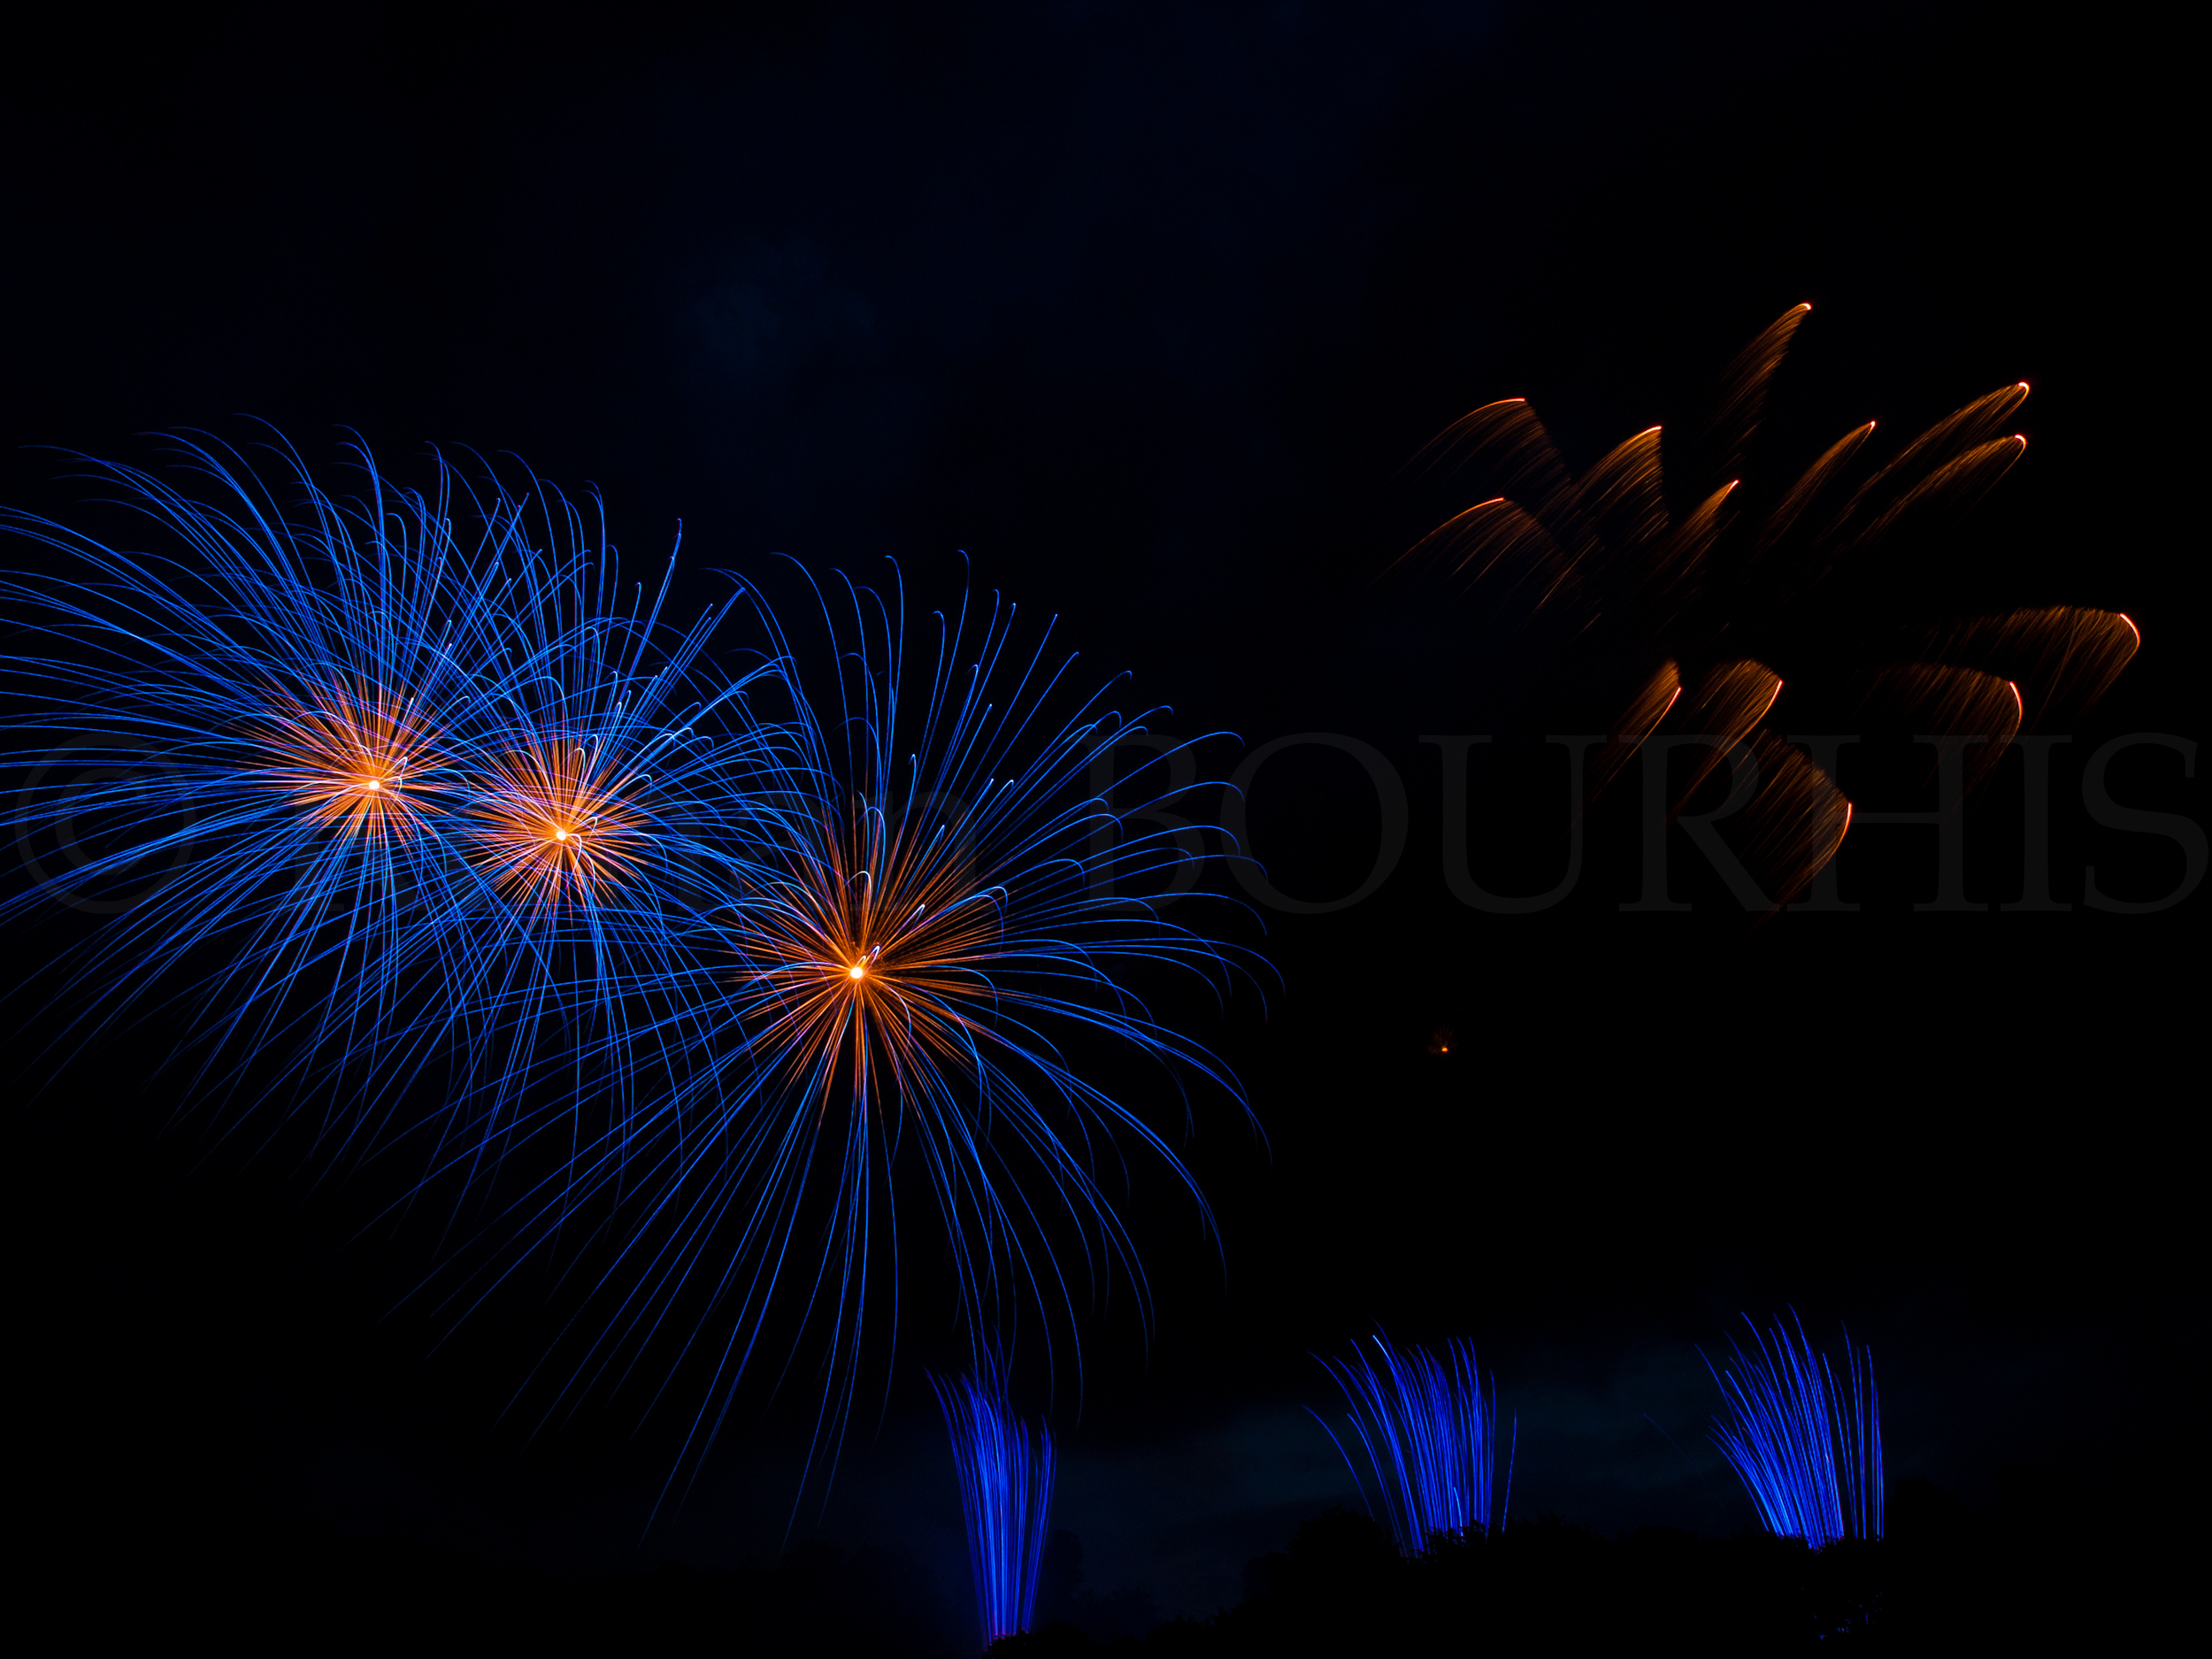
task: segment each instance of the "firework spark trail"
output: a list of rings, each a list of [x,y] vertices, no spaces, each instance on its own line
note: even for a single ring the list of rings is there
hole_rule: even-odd
[[[2140,645],[2141,634],[2125,614],[2062,605],[1964,621],[1899,642],[1901,652],[1922,661],[1951,664],[2008,680],[2024,697],[2020,722],[2022,729],[2062,730],[2080,718],[2110,687]]]
[[[1740,744],[1748,738],[1772,707],[1784,687],[1780,677],[1756,662],[1735,662],[1715,664],[1702,675],[1692,695],[1669,706],[1668,723],[1687,732],[1710,735],[1716,741],[1699,753],[1686,782],[1676,787],[1672,810],[1678,814],[1698,786]],[[1639,717],[1647,699],[1640,698],[1636,705]]]
[[[1811,307],[1801,303],[1773,322],[1724,372],[1713,415],[1677,446],[1678,431],[1652,426],[1630,437],[1575,477],[1525,398],[1486,403],[1448,427],[1415,457],[1420,468],[1485,457],[1505,489],[1442,522],[1395,562],[1441,564],[1470,589],[1531,595],[1531,614],[1557,617],[1575,634],[1599,630],[1617,647],[1632,695],[1590,772],[1593,800],[1657,730],[1725,740],[1700,760],[1692,789],[1732,745],[1752,742],[1765,710],[1726,692],[1782,678],[1751,656],[1794,651],[1812,616],[1839,614],[1854,588],[1882,603],[1904,578],[1881,557],[1909,526],[1923,535],[1986,495],[2025,451],[2025,438],[2003,431],[2029,395],[2024,381],[2001,388],[1953,412],[1870,471],[1863,465],[1871,420],[1850,430],[1773,495],[1739,488],[1771,381]],[[2132,621],[2118,614],[2057,606],[1978,619],[1896,641],[1912,660],[1871,678],[1859,714],[1872,720],[1909,702],[1903,729],[1978,736],[1971,780],[1985,778],[2024,719],[2050,727],[2078,718],[2112,682],[2141,641]],[[1816,767],[1762,767],[1740,822],[1765,826],[1746,856],[1777,904],[1805,887],[1841,843],[1849,803]]]
[[[1853,1351],[1847,1333],[1844,1340],[1846,1386],[1839,1381],[1826,1357],[1813,1350],[1793,1311],[1795,1332],[1778,1322],[1770,1338],[1753,1325],[1755,1356],[1732,1343],[1737,1367],[1724,1373],[1707,1363],[1730,1408],[1731,1420],[1716,1417],[1715,1442],[1744,1482],[1767,1532],[1802,1539],[1814,1549],[1844,1539],[1879,1539],[1883,1534],[1884,1496],[1879,1412],[1870,1351]]]
[[[1970,792],[1987,778],[2020,728],[2024,703],[2018,685],[2000,677],[1939,664],[1916,663],[1886,666],[1856,677],[1857,703],[1862,721],[1872,731],[1936,733],[1939,741],[1963,741],[1962,764],[1966,787]],[[1933,779],[1939,760],[1932,752],[1923,757],[1923,784]]]
[[[1493,1507],[1496,1417],[1495,1382],[1486,1402],[1472,1347],[1460,1340],[1448,1343],[1445,1359],[1418,1348],[1399,1349],[1379,1333],[1371,1339],[1374,1356],[1357,1347],[1349,1361],[1316,1356],[1345,1394],[1351,1427],[1366,1461],[1367,1473],[1319,1414],[1314,1414],[1344,1457],[1372,1512],[1379,1509],[1403,1555],[1419,1554],[1439,1535],[1454,1536],[1503,1526],[1509,1502],[1512,1455],[1509,1448],[1506,1479]]]
[[[672,949],[669,878],[742,857],[726,804],[763,738],[742,710],[742,677],[720,696],[731,736],[703,738],[707,703],[687,688],[713,616],[670,643],[641,588],[626,611],[618,603],[611,549],[546,488],[469,489],[441,458],[432,495],[394,488],[358,449],[358,494],[343,499],[323,488],[288,447],[273,486],[230,450],[187,442],[185,487],[135,468],[92,463],[128,507],[183,546],[180,556],[119,551],[65,526],[17,514],[10,527],[67,555],[76,574],[7,577],[0,590],[40,649],[6,659],[36,698],[13,733],[66,732],[77,776],[56,784],[50,757],[18,798],[18,846],[92,822],[119,843],[0,905],[5,918],[90,893],[96,902],[164,860],[174,868],[77,949],[56,1001],[80,1003],[61,1029],[81,1044],[150,996],[182,1006],[202,1051],[195,1082],[237,1081],[249,1065],[265,1064],[331,1086],[320,1137],[333,1151],[371,1144],[407,1086],[443,1064],[453,1106],[483,1082],[503,1102],[548,1009],[610,1004],[607,985],[649,979],[629,956],[664,966]],[[496,1110],[464,1131],[481,1157]],[[557,851],[528,849],[532,829],[543,828]],[[650,841],[656,881],[638,883]],[[457,507],[477,526],[465,542]]]
[[[449,1308],[472,1309],[594,1201],[619,1217],[565,1359],[548,1358],[549,1416],[599,1385],[626,1382],[656,1340],[701,1354],[710,1376],[671,1481],[704,1458],[764,1344],[786,1379],[808,1332],[821,1340],[823,1390],[808,1462],[831,1478],[854,1403],[872,1311],[895,1347],[904,1227],[892,1194],[901,1157],[928,1191],[951,1261],[968,1333],[1015,1329],[1024,1304],[1073,1331],[1078,1290],[1063,1247],[1075,1245],[1094,1294],[1125,1274],[1148,1328],[1148,1294],[1138,1254],[1100,1168],[1132,1147],[1156,1161],[1211,1219],[1166,1133],[1087,1076],[1069,1048],[1104,1041],[1163,1065],[1179,1093],[1194,1077],[1242,1100],[1220,1063],[1155,1018],[1130,975],[1187,970],[1220,995],[1243,956],[1119,893],[1171,890],[1190,854],[1170,830],[1121,835],[1167,797],[1111,810],[1088,785],[1093,760],[1143,729],[1064,685],[1071,664],[1048,657],[1050,633],[1018,649],[1012,606],[936,614],[937,650],[926,679],[910,680],[903,602],[845,582],[835,604],[815,588],[838,672],[818,698],[777,626],[796,759],[751,798],[760,841],[708,928],[716,964],[680,989],[687,1012],[664,1036],[667,1079],[622,1137],[580,1148],[566,1169],[512,1205],[503,1223],[512,1240],[448,1288]],[[1173,753],[1140,771],[1164,776]]]
[[[1055,1470],[1052,1436],[1041,1424],[1033,1430],[1012,1413],[1002,1369],[987,1362],[976,1376],[930,1379],[946,1419],[961,1491],[978,1615],[986,1645],[1030,1628],[1043,1547],[1047,1537]]]

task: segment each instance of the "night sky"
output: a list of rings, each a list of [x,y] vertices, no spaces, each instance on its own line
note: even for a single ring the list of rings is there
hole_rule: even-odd
[[[1218,1255],[1188,1202],[1141,1169],[1131,1200],[1158,1314],[1148,1348],[1124,1287],[1086,1326],[1082,1393],[1064,1372],[1048,1404],[1064,1459],[1056,1522],[1081,1535],[1088,1586],[1202,1615],[1241,1594],[1240,1569],[1352,1486],[1306,1408],[1331,1402],[1313,1359],[1366,1333],[1474,1340],[1519,1431],[1513,1511],[1731,1532],[1755,1517],[1704,1432],[1719,1400],[1698,1353],[1793,1305],[1824,1345],[1842,1323],[1876,1355],[1891,1479],[1923,1476],[1974,1505],[2101,1502],[2167,1455],[2202,1348],[2197,1256],[2203,893],[2147,915],[2086,909],[2082,882],[2141,902],[2183,885],[2180,842],[2093,823],[2078,780],[2092,749],[2131,732],[2200,736],[2193,451],[2174,388],[2195,366],[2170,46],[2102,24],[1925,7],[1670,9],[1437,5],[757,7],[744,24],[677,9],[466,27],[436,7],[258,25],[115,15],[18,40],[5,111],[0,503],[66,518],[87,491],[50,447],[147,461],[155,431],[273,421],[319,465],[355,430],[393,472],[418,478],[429,448],[514,454],[574,495],[595,486],[626,555],[658,562],[681,523],[687,605],[778,554],[879,581],[895,558],[921,610],[973,585],[1015,600],[1163,731],[1205,734],[1214,777],[1275,736],[1343,733],[1381,750],[1410,792],[1408,850],[1378,893],[1343,910],[1218,919],[1272,965],[1221,1009],[1187,999],[1177,1018],[1239,1071],[1263,1140],[1233,1102],[1200,1095],[1186,1155],[1216,1208]],[[1607,719],[1589,662],[1503,601],[1381,572],[1426,528],[1475,497],[1405,468],[1430,435],[1479,403],[1527,396],[1578,466],[1641,426],[1695,417],[1726,359],[1796,301],[1815,304],[1774,393],[1768,438],[1798,460],[1870,416],[1900,437],[2007,380],[2028,380],[2025,459],[1976,512],[1892,572],[1900,625],[2052,603],[2125,611],[2146,645],[2054,762],[2053,913],[1931,914],[1932,832],[1855,831],[1840,877],[1858,914],[1748,918],[1680,844],[1682,914],[1640,914],[1632,826],[1601,817],[1576,893],[1534,916],[1478,914],[1444,888],[1435,733],[1486,733],[1475,858],[1494,887],[1538,892],[1560,868],[1562,764],[1540,740]],[[391,1194],[375,1171],[324,1180],[283,1137],[221,1142],[150,1066],[170,1039],[147,1028],[14,1094],[18,1338],[55,1532],[120,1560],[179,1526],[327,1525],[566,1573],[760,1556],[783,1545],[806,1427],[804,1389],[749,1394],[689,1499],[645,1530],[682,1425],[624,1393],[542,1428],[511,1400],[559,1326],[558,1289],[515,1295],[455,1331],[403,1299],[436,1258],[432,1232],[373,1224]],[[902,1347],[883,1421],[856,1426],[835,1486],[790,1535],[903,1551],[965,1603],[957,1494],[924,1369],[954,1356],[938,1311]],[[1343,755],[1306,748],[1270,764],[1248,803],[1253,850],[1283,893],[1326,899],[1357,887],[1376,856],[1377,797]],[[2021,892],[2022,780],[2016,755],[1968,810],[1967,893],[1993,906]],[[2134,746],[2108,774],[2125,805],[2205,818],[2172,750]]]

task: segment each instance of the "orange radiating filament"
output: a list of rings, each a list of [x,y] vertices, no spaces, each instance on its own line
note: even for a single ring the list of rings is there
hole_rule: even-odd
[[[592,902],[611,884],[622,885],[635,877],[645,839],[642,815],[634,800],[639,781],[624,764],[604,762],[571,742],[548,737],[527,742],[489,767],[471,815],[476,819],[473,854],[498,887],[532,909],[543,909],[565,901]]]
[[[262,738],[270,759],[261,774],[269,785],[306,810],[308,819],[366,835],[411,835],[436,806],[443,766],[423,726],[404,697],[377,688],[334,685],[311,702],[288,694],[273,695],[273,722]]]

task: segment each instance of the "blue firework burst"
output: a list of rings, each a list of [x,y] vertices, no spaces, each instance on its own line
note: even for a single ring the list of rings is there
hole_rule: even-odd
[[[813,1455],[842,1443],[866,1331],[895,1331],[895,1166],[929,1193],[969,1333],[1014,1327],[1025,1306],[1071,1333],[1080,1289],[1127,1279],[1149,1321],[1141,1266],[1110,1187],[1128,1151],[1148,1155],[1205,1208],[1162,1122],[1097,1080],[1094,1048],[1133,1050],[1184,1085],[1195,1079],[1241,1099],[1222,1066],[1153,1014],[1144,997],[1158,969],[1186,970],[1218,993],[1240,957],[1129,893],[1187,890],[1199,849],[1146,803],[1110,810],[1095,769],[1121,744],[1161,745],[1071,680],[1043,635],[1020,646],[1010,605],[936,614],[934,660],[910,677],[902,592],[814,588],[830,671],[810,672],[764,603],[743,588],[685,628],[663,622],[667,588],[622,587],[603,529],[539,481],[467,483],[441,459],[430,494],[394,488],[360,449],[350,494],[326,488],[287,447],[273,484],[220,445],[193,442],[182,484],[126,465],[99,474],[177,550],[130,552],[42,519],[12,521],[70,561],[59,575],[9,577],[1,589],[30,639],[7,660],[35,697],[13,730],[34,777],[19,799],[18,837],[93,848],[0,906],[0,920],[59,900],[114,911],[69,957],[55,1002],[79,1041],[150,1005],[182,1018],[199,1085],[290,1077],[324,1099],[323,1150],[359,1152],[426,1136],[426,1166],[399,1202],[437,1188],[478,1198],[465,1240],[426,1286],[458,1316],[566,1238],[590,1240],[581,1349],[552,1367],[554,1407],[633,1369],[662,1334],[710,1356],[711,1378],[676,1467],[703,1456],[763,1344],[827,1342]],[[765,645],[733,669],[708,657],[710,638],[741,603]],[[26,752],[60,732],[80,764],[57,782]],[[1171,749],[1152,776],[1189,765]]]
[[[6,659],[32,697],[12,728],[54,744],[15,757],[26,769],[13,822],[19,845],[52,851],[61,864],[0,908],[6,918],[59,902],[107,914],[72,956],[56,1001],[64,1030],[82,1040],[151,995],[196,1033],[200,1080],[250,1064],[349,1084],[329,1131],[340,1146],[372,1133],[426,1066],[449,1104],[484,1088],[503,1105],[533,1069],[548,1011],[593,1014],[617,1079],[627,1024],[611,987],[662,980],[691,895],[726,886],[706,872],[742,854],[741,816],[722,811],[763,735],[742,715],[742,678],[702,699],[688,682],[715,617],[683,632],[665,629],[641,590],[624,607],[611,553],[570,503],[540,484],[467,486],[441,458],[429,495],[395,488],[359,449],[345,495],[326,488],[288,446],[273,482],[220,445],[186,442],[180,479],[96,462],[97,475],[174,550],[129,552],[47,520],[15,516],[12,528],[65,555],[58,572],[9,577],[0,588],[27,643]],[[495,1109],[463,1123],[478,1154],[514,1126]]]
[[[1025,1306],[1072,1332],[1081,1287],[1124,1279],[1148,1307],[1141,1266],[1104,1169],[1136,1149],[1204,1202],[1168,1137],[1188,1124],[1159,1124],[1094,1080],[1088,1050],[1103,1042],[1241,1099],[1220,1063],[1155,1016],[1135,985],[1164,967],[1193,973],[1218,993],[1241,956],[1127,893],[1173,887],[1190,851],[1170,832],[1121,833],[1160,802],[1111,810],[1091,783],[1093,762],[1143,729],[1064,686],[1071,662],[1048,654],[1049,632],[1020,649],[1011,606],[935,614],[933,657],[910,680],[902,600],[845,583],[833,607],[816,590],[837,672],[813,683],[780,632],[795,761],[750,801],[757,843],[704,931],[711,967],[663,995],[685,1010],[660,1045],[672,1064],[625,1137],[580,1148],[568,1168],[510,1213],[514,1242],[481,1272],[495,1282],[596,1201],[616,1207],[618,1246],[595,1281],[601,1315],[577,1325],[584,1346],[555,1373],[555,1404],[628,1371],[649,1343],[675,1330],[685,1351],[703,1351],[710,1376],[680,1463],[703,1456],[719,1432],[734,1390],[765,1348],[781,1363],[807,1334],[823,1345],[824,1392],[813,1443],[833,1471],[872,1322],[894,1333],[902,1240],[919,1231],[893,1201],[900,1168],[928,1193],[968,1332],[1014,1328]]]

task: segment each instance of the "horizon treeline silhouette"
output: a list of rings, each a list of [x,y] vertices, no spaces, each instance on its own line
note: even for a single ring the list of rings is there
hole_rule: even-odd
[[[1335,1507],[1306,1519],[1283,1549],[1247,1563],[1242,1601],[1204,1619],[1164,1618],[1141,1590],[1093,1591],[1083,1584],[1081,1540],[1063,1529],[1047,1545],[1033,1629],[991,1645],[991,1659],[1057,1659],[1057,1655],[1384,1655],[1490,1651],[1619,1653],[1681,1647],[1706,1654],[1775,1654],[1833,1643],[1895,1651],[2088,1650],[2116,1637],[2147,1598],[2179,1534],[2149,1521],[2149,1489],[2131,1495],[2015,1466],[2001,1475],[1994,1509],[1978,1514],[1924,1479],[1896,1483],[1886,1539],[1836,1543],[1821,1551],[1750,1527],[1727,1540],[1651,1526],[1606,1538],[1555,1515],[1517,1519],[1495,1532],[1438,1538],[1410,1557],[1366,1514]],[[964,1586],[943,1583],[914,1555],[894,1548],[805,1543],[776,1558],[709,1571],[681,1565],[570,1578],[392,1538],[346,1539],[324,1524],[281,1525],[265,1517],[211,1514],[172,1537],[150,1529],[111,1539],[96,1552],[81,1537],[39,1581],[83,1637],[196,1633],[238,1650],[388,1651],[394,1644],[531,1651],[724,1650],[813,1659],[949,1659],[979,1651]]]

